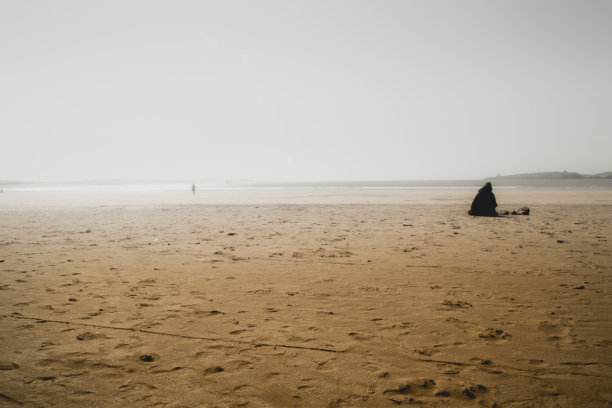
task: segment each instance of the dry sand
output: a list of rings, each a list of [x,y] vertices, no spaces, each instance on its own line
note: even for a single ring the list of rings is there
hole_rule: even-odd
[[[427,406],[565,407],[610,406],[612,399],[612,190],[562,190],[495,190],[502,209],[530,205],[533,215],[494,219],[469,217],[466,212],[474,191],[425,192],[418,201],[410,198],[414,192],[391,192],[319,194],[320,200],[289,199],[277,191],[275,203],[242,198],[243,205],[201,204],[212,196],[192,204],[122,205],[20,206],[13,202],[0,207],[0,406],[139,407],[317,407],[422,405]]]

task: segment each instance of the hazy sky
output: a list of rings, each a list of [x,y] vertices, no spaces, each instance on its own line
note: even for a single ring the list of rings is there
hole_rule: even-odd
[[[291,1],[129,1],[0,0],[0,180],[165,179],[198,179],[202,178],[303,180],[475,178],[522,172],[565,170],[591,173],[612,169],[612,1],[514,1],[380,1]]]

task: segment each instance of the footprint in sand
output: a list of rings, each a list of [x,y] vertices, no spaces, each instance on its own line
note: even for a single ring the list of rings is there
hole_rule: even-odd
[[[406,329],[414,327],[414,323],[405,321],[402,321],[402,322],[395,324],[392,325],[391,328],[396,329]]]
[[[221,314],[225,314],[226,313],[216,310],[205,311],[201,310],[197,310],[192,313],[196,316],[201,317],[213,316]]]
[[[225,371],[223,367],[219,366],[213,366],[206,368],[204,371],[204,375],[207,375],[219,373]]]
[[[416,348],[415,347],[414,352],[420,355],[427,356],[432,356],[440,352],[441,345],[435,345],[432,347],[426,347]]]
[[[432,402],[432,399],[441,399],[448,402],[445,398],[450,398],[462,400],[474,400],[482,396],[488,392],[488,388],[482,384],[472,385],[465,385],[450,387],[442,387],[432,379],[419,379],[405,382],[403,382],[395,388],[388,389],[382,392],[388,399],[396,404],[401,404],[405,403],[414,404],[420,404]],[[424,398],[424,400],[420,400],[416,398]]]
[[[487,340],[494,341],[498,341],[509,340],[512,336],[511,334],[501,329],[487,328],[486,330],[480,333],[479,332],[479,337]]]
[[[333,368],[331,362],[335,360],[336,359],[330,359],[326,360],[320,361],[315,361],[316,365],[317,365],[316,370],[327,371],[331,371]]]
[[[265,380],[273,380],[280,377],[281,375],[281,373],[277,372],[270,372],[265,376]]]
[[[370,340],[374,338],[374,336],[372,335],[363,334],[355,332],[351,332],[347,334],[352,338],[356,340],[362,340],[362,341],[366,340]]]
[[[503,371],[496,369],[492,361],[488,359],[484,359],[475,357],[476,358],[471,358],[470,361],[474,364],[479,364],[482,366],[482,370],[490,374],[499,375],[503,374]]]
[[[137,383],[127,384],[121,385],[119,388],[119,392],[134,391],[148,391],[155,390],[158,388],[157,387],[149,384],[138,382]]]
[[[152,353],[150,354],[144,354],[139,356],[139,360],[142,362],[147,362],[145,363],[153,362],[159,360],[160,356],[158,354]]]
[[[57,344],[50,341],[43,341],[40,346],[38,350],[36,351],[42,351],[46,350],[51,347],[56,345]]]
[[[87,341],[97,339],[105,339],[106,337],[105,335],[88,332],[84,332],[76,336],[77,340],[82,341]]]
[[[570,340],[568,337],[571,331],[571,327],[567,327],[560,324],[552,323],[547,321],[543,321],[538,325],[538,330],[548,336],[547,341],[560,341],[564,340],[568,341]]]
[[[19,365],[15,363],[11,362],[0,362],[0,369],[1,371],[5,371],[17,369],[19,368]]]
[[[431,389],[436,386],[436,382],[431,379],[424,379],[422,380],[417,380],[401,385],[396,388],[392,389],[388,389],[383,392],[383,394],[401,394],[422,393],[421,390]]]
[[[0,402],[5,402],[10,404],[14,404],[19,406],[23,406],[23,403],[11,397],[4,394],[0,393]]]
[[[444,306],[449,310],[460,309],[468,309],[472,307],[472,306],[473,305],[466,301],[460,301],[444,300],[443,305]]]
[[[234,369],[239,369],[251,367],[253,363],[250,361],[239,359],[235,360],[233,360],[226,362],[226,367],[228,367],[233,370]]]
[[[369,400],[369,398],[367,395],[363,395],[351,394],[344,398],[339,398],[332,401],[327,405],[327,408],[353,407],[358,405]]]

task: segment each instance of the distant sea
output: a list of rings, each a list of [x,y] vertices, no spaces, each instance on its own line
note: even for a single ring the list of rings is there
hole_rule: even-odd
[[[420,205],[469,204],[479,188],[484,184],[485,180],[428,180],[424,181],[354,181],[322,182],[194,182],[84,183],[0,183],[3,192],[0,196],[0,211],[54,208],[67,209],[113,206],[152,206],[276,204],[403,204]],[[492,184],[499,203],[515,202],[527,204],[537,202],[559,202],[560,193],[564,194],[563,202],[589,202],[603,199],[607,202],[612,194],[612,180],[583,180],[510,180]],[[192,192],[192,184],[196,184],[196,192]]]
[[[4,192],[156,192],[191,191],[193,183],[198,191],[248,191],[318,189],[416,189],[424,188],[443,189],[471,189],[482,186],[487,180],[392,180],[370,181],[318,181],[296,182],[259,182],[249,181],[205,182],[191,182],[187,181],[177,182],[48,182],[6,182],[0,185]],[[515,188],[557,188],[561,187],[574,188],[612,188],[612,179],[571,179],[567,180],[509,179],[507,180],[492,180],[494,187]]]

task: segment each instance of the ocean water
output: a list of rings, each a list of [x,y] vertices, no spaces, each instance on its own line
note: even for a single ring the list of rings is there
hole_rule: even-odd
[[[198,183],[194,194],[191,183],[114,183],[80,184],[76,183],[54,184],[13,184],[2,187],[3,191],[0,195],[0,210],[14,210],[114,206],[220,205],[225,204],[253,205],[266,204],[396,204],[419,205],[468,205],[484,181],[472,181],[402,181],[360,182],[293,183]],[[612,203],[612,185],[592,185],[586,184],[532,185],[494,185],[494,191],[501,208],[503,203],[518,205],[567,203],[565,204],[603,204]]]

